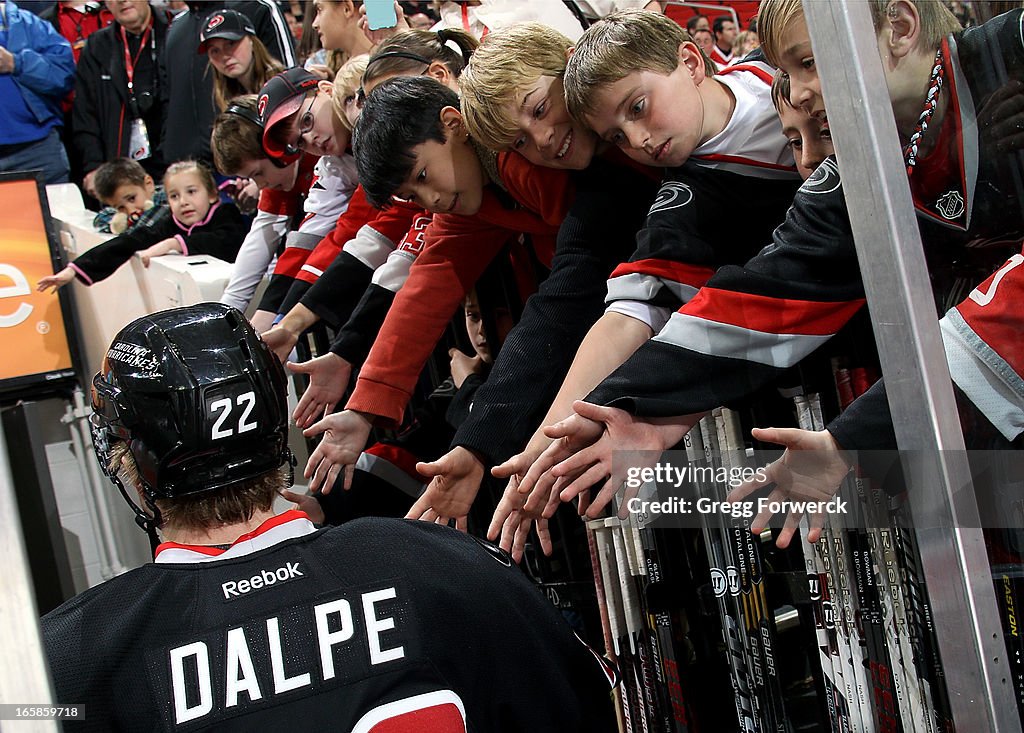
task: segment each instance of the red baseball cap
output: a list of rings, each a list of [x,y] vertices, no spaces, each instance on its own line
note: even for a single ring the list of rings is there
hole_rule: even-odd
[[[298,112],[307,94],[311,91],[316,91],[320,78],[300,67],[294,67],[280,73],[269,80],[261,89],[257,98],[257,111],[264,129],[263,138],[263,147],[268,156],[285,164],[293,162],[301,156],[301,151],[281,144],[273,140],[270,133],[274,126]]]

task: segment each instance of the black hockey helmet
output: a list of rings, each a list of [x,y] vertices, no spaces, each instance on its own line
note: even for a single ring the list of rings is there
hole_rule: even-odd
[[[108,462],[111,441],[128,441],[148,503],[211,491],[268,472],[292,460],[287,441],[286,377],[280,363],[238,310],[222,304],[205,303],[147,315],[127,325],[114,339],[92,384],[92,430],[95,449],[103,471],[128,496]]]

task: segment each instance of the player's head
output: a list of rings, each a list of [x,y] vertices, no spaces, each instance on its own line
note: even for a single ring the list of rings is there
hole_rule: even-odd
[[[147,202],[152,200],[155,190],[155,185],[152,178],[137,161],[121,157],[103,164],[95,171],[94,183],[99,199],[107,206],[115,208],[118,212],[131,216],[145,210]]]
[[[922,102],[936,51],[944,37],[960,28],[959,22],[940,0],[868,0],[880,52],[886,60],[885,75],[890,100],[896,110]],[[765,0],[760,7],[758,29],[762,49],[768,62],[785,72],[790,78],[791,102],[822,121],[827,117],[811,44],[800,0]],[[897,120],[902,130],[905,124],[913,125],[920,111],[919,106],[908,120]]]
[[[771,97],[779,116],[784,135],[793,154],[797,169],[805,181],[824,159],[834,153],[830,130],[826,124],[812,116],[804,109],[793,106],[790,100],[789,78],[781,71],[776,71],[771,90]]]
[[[226,110],[218,115],[214,122],[211,137],[211,149],[216,169],[225,175],[252,179],[262,189],[289,190],[295,185],[298,169],[298,161],[287,164],[278,163],[267,155],[262,145],[263,129],[257,110],[257,95],[242,95],[231,100]]]
[[[565,92],[569,110],[576,118],[584,120],[600,137],[618,145],[632,158],[645,164],[666,167],[682,165],[704,135],[705,104],[698,87],[715,72],[715,66],[677,23],[659,13],[632,10],[613,13],[589,28],[582,36],[568,62],[565,75]]]
[[[286,382],[282,367],[240,312],[222,304],[206,303],[147,315],[128,324],[115,337],[92,384],[92,430],[97,457],[102,468],[135,508],[139,521],[155,540],[155,527],[201,531],[248,520],[257,511],[269,509],[278,490],[287,486],[291,457],[287,442]],[[143,502],[141,508],[131,495],[137,491]]]
[[[476,149],[471,142],[460,112],[458,94],[429,76],[392,78],[377,87],[367,98],[353,136],[354,149],[359,179],[371,204],[385,208],[393,196],[412,201],[431,211],[469,216],[477,213],[482,202],[485,173]]]
[[[470,134],[482,145],[496,151],[516,151],[536,165],[555,168],[582,169],[588,166],[595,152],[597,138],[587,126],[570,115],[566,106],[563,78],[572,41],[557,30],[537,22],[523,22],[486,35],[460,80],[462,109]]]

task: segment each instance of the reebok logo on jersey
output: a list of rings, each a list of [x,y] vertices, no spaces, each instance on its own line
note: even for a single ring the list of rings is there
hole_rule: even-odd
[[[222,590],[225,600],[232,600],[253,591],[284,583],[298,577],[304,577],[304,573],[299,568],[299,563],[287,562],[285,565],[275,570],[263,570],[248,578],[238,580],[228,581],[222,584]]]
[[[681,182],[671,181],[662,185],[658,192],[655,200],[648,213],[649,216],[657,212],[665,211],[683,207],[691,202],[693,198],[693,193],[689,186]]]

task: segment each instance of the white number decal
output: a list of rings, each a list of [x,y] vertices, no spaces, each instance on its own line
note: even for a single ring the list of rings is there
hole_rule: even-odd
[[[239,433],[247,432],[255,429],[259,426],[254,422],[247,422],[255,405],[255,397],[254,392],[250,391],[238,396],[237,401],[239,405],[245,404],[243,413],[239,419],[238,428]]]
[[[230,398],[222,398],[211,403],[210,408],[212,412],[216,412],[220,411],[221,414],[217,417],[212,429],[211,439],[215,440],[227,437],[233,434],[231,430],[223,430],[222,427],[231,410],[232,403]]]
[[[250,415],[255,406],[255,396],[252,390],[237,396],[235,403],[244,410],[238,421],[236,429],[224,428],[225,423],[232,410],[232,398],[224,398],[213,401],[210,405],[211,412],[219,413],[213,425],[211,433],[211,439],[216,440],[257,429],[258,423],[254,421],[249,422]]]
[[[987,291],[982,291],[980,287],[974,290],[970,293],[969,298],[980,306],[986,306],[994,299],[997,287],[1001,281],[1009,271],[1024,263],[1024,255],[1019,254],[1015,254],[994,274],[991,284]]]

